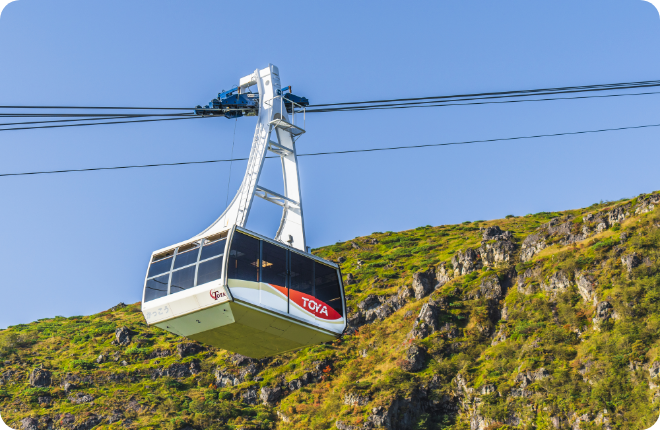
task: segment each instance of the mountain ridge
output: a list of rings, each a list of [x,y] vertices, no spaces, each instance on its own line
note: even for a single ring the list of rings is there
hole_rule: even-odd
[[[240,429],[300,428],[356,430],[365,428],[486,430],[524,428],[553,429],[581,429],[649,428],[657,419],[660,401],[660,253],[660,194],[656,192],[614,202],[601,202],[587,208],[433,227],[427,226],[400,232],[380,232],[313,250],[315,254],[341,264],[346,290],[349,328],[339,340],[259,361],[202,345],[145,325],[139,304],[120,305],[91,316],[49,318],[0,330],[0,413],[11,427],[25,429],[159,428],[170,429]]]

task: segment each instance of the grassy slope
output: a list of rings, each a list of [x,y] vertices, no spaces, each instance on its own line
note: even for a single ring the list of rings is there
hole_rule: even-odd
[[[630,370],[630,362],[653,363],[660,353],[660,276],[657,259],[660,236],[657,210],[627,219],[623,224],[568,247],[556,242],[523,265],[516,257],[523,239],[554,217],[572,216],[577,229],[584,214],[609,210],[634,200],[594,205],[586,209],[435,227],[427,226],[408,231],[377,233],[313,251],[318,255],[336,261],[343,256],[342,272],[356,276],[357,284],[347,286],[348,305],[353,311],[368,294],[391,295],[412,282],[413,274],[449,261],[458,250],[481,245],[480,227],[495,225],[513,233],[517,248],[510,265],[457,277],[432,294],[432,298],[447,296],[451,305],[439,318],[464,328],[462,338],[449,340],[438,332],[417,342],[430,352],[423,370],[411,374],[400,369],[411,342],[407,336],[421,307],[430,299],[412,300],[388,318],[360,327],[357,333],[327,345],[320,345],[264,361],[256,379],[249,376],[240,385],[217,389],[213,370],[225,366],[228,372],[240,371],[227,351],[210,349],[183,359],[174,353],[182,339],[153,327],[146,327],[138,304],[89,316],[45,319],[0,331],[0,373],[15,372],[0,388],[0,414],[17,429],[24,417],[51,417],[55,429],[66,412],[76,417],[72,428],[95,415],[103,418],[120,411],[123,419],[111,425],[102,420],[101,428],[221,428],[334,428],[337,419],[352,425],[363,425],[377,406],[389,407],[395,398],[406,398],[435,379],[426,396],[436,400],[447,394],[460,403],[454,379],[459,372],[475,391],[492,383],[497,392],[480,396],[476,404],[463,408],[457,417],[428,411],[414,416],[414,428],[469,428],[469,417],[479,416],[493,429],[503,426],[513,413],[524,421],[523,427],[551,428],[550,417],[560,416],[566,421],[575,414],[606,412],[616,427],[635,429],[650,427],[659,411],[652,401],[647,368]],[[561,269],[573,280],[575,270],[592,270],[599,299],[611,301],[620,318],[593,329],[594,304],[583,302],[574,285],[551,301],[542,291],[528,296],[511,287],[502,303],[510,311],[507,320],[489,321],[486,300],[466,298],[487,276],[507,274],[514,267],[520,272],[530,267],[542,268],[544,278]],[[274,406],[248,405],[240,400],[248,387],[281,385],[312,370],[318,360],[325,360],[321,380],[284,395]],[[530,384],[531,396],[521,398],[509,395],[519,371],[547,368],[552,377]],[[201,362],[202,372],[186,378],[151,378],[153,370],[195,360]],[[67,373],[83,379],[76,390],[95,397],[93,403],[73,404],[61,386]],[[40,365],[54,374],[52,387],[30,388],[28,374]],[[619,255],[634,250],[651,260],[627,275]],[[112,345],[115,329],[124,325],[137,333],[128,347]],[[497,345],[478,328],[485,325],[506,335],[507,340]],[[371,398],[365,406],[344,405],[344,397],[348,392]],[[156,349],[173,351],[167,358],[147,358]],[[632,236],[620,249],[616,249],[622,231]],[[51,405],[39,404],[39,397],[52,396]],[[110,359],[98,365],[94,360],[102,353]],[[589,360],[592,364],[584,376],[580,372]],[[575,334],[587,327],[580,340]],[[111,375],[124,375],[121,381]]]

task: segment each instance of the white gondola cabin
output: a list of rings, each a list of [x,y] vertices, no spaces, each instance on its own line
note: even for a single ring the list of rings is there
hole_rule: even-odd
[[[143,310],[148,324],[157,326],[170,332],[254,358],[260,358],[332,340],[345,330],[345,305],[339,268],[335,264],[266,238],[239,227],[192,241],[182,243],[175,247],[154,252],[144,287]]]

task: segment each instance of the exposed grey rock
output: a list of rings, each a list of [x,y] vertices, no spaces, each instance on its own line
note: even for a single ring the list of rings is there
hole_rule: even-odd
[[[216,382],[216,386],[223,388],[225,387],[229,387],[240,384],[241,380],[236,376],[228,372],[226,368],[217,368],[214,372]]]
[[[499,226],[495,225],[496,226],[491,226],[483,228],[479,228],[482,233],[482,241],[486,241],[498,239],[511,240],[513,236],[511,232],[507,231],[502,231]]]
[[[398,297],[400,301],[406,301],[411,297],[413,297],[414,293],[411,287],[404,285],[402,286],[401,286],[397,294]]]
[[[119,410],[120,409],[116,409],[111,412],[107,419],[109,424],[111,424],[120,421],[124,418],[123,411]]]
[[[660,361],[654,361],[649,368],[649,375],[652,379],[657,377],[660,376]]]
[[[628,272],[631,272],[633,268],[634,268],[640,265],[642,261],[638,254],[634,252],[633,253],[625,255],[621,257],[622,264],[624,265]]]
[[[447,270],[446,263],[442,262],[437,268],[436,273],[436,284],[435,289],[439,288],[443,286],[452,279],[453,275],[452,271]]]
[[[31,373],[29,377],[29,382],[32,387],[47,387],[51,385],[51,372],[42,368],[35,368]]]
[[[533,257],[547,246],[545,238],[541,233],[535,233],[526,237],[523,241],[521,247],[520,259],[524,262],[530,261]]]
[[[619,206],[610,211],[607,215],[608,219],[607,220],[609,225],[613,225],[616,223],[620,223],[626,219],[629,215],[628,210],[630,207],[629,203],[628,205]]]
[[[344,263],[346,260],[346,258],[342,256],[340,256],[339,258],[338,256],[337,262],[340,264]]]
[[[156,348],[149,354],[147,358],[149,359],[158,358],[164,358],[171,355],[171,352],[168,350],[164,350],[157,348]]]
[[[597,329],[600,324],[611,319],[614,315],[614,310],[612,305],[607,301],[601,301],[596,306],[596,312],[594,317],[592,321]]]
[[[505,327],[504,325],[501,325],[497,333],[495,334],[490,346],[494,346],[505,341],[507,338],[506,334]]]
[[[462,330],[458,328],[455,324],[451,323],[448,322],[441,326],[439,330],[441,332],[445,335],[446,335],[447,339],[455,339],[461,337],[462,337]]]
[[[364,318],[362,312],[358,311],[347,316],[347,325],[352,328],[361,326],[364,322]]]
[[[126,327],[121,327],[116,329],[115,334],[115,339],[114,343],[118,345],[127,345],[131,342],[131,338],[132,332]]]
[[[278,418],[279,419],[284,422],[286,423],[290,422],[290,418],[289,417],[285,415],[281,412],[277,410],[275,411]]]
[[[106,358],[103,354],[102,354],[98,356],[96,360],[96,363],[100,364],[104,362]]]
[[[62,387],[66,393],[78,388],[76,385],[68,381],[65,381]]]
[[[354,274],[348,273],[347,273],[345,282],[343,282],[347,285],[350,285],[357,284],[357,281],[353,275]]]
[[[73,424],[75,422],[76,418],[75,416],[67,412],[60,417],[60,423],[66,426],[69,425]]]
[[[567,275],[562,271],[556,271],[547,281],[547,283],[541,283],[541,289],[549,293],[551,297],[554,297],[556,294],[567,291],[570,286],[570,281]]]
[[[488,276],[482,280],[482,282],[479,288],[479,291],[482,297],[499,301],[504,297],[504,291],[500,282],[497,276]]]
[[[591,422],[593,418],[591,414],[587,413],[578,416],[577,415],[573,417],[574,420],[572,426],[572,430],[579,430],[581,429],[581,425],[579,425],[583,422],[587,423]]]
[[[358,303],[358,308],[363,311],[367,311],[375,308],[379,306],[380,306],[381,303],[378,295],[370,294],[365,299]]]
[[[68,400],[72,402],[70,403],[76,404],[91,403],[94,399],[94,397],[85,393],[81,392],[78,392],[73,395],[68,397]]]
[[[478,255],[476,251],[472,249],[468,249],[456,252],[452,258],[452,264],[454,268],[454,276],[466,275],[476,270],[481,268],[482,264],[478,259]]]
[[[372,408],[372,414],[368,417],[368,422],[372,423],[373,426],[379,427],[383,427],[387,429],[392,429],[389,410],[381,406],[382,407]]]
[[[511,232],[503,231],[497,226],[493,226],[482,229],[483,239],[481,246],[479,250],[484,267],[494,267],[510,261],[512,254],[515,249],[515,246],[512,240],[513,236]]]
[[[204,350],[202,346],[196,343],[181,343],[176,346],[177,352],[180,358],[183,358],[189,356],[194,355]]]
[[[281,398],[282,394],[282,389],[279,387],[261,387],[260,398],[263,404],[267,405],[272,406]]]
[[[315,377],[312,373],[308,372],[302,375],[302,377],[298,379],[295,379],[289,382],[288,386],[291,391],[294,391],[310,383],[314,382],[315,378]]]
[[[116,305],[109,309],[109,310],[113,312],[123,308],[127,306],[125,303],[121,302],[120,303]]]
[[[438,314],[438,310],[432,301],[431,301],[423,305],[410,333],[408,337],[415,339],[423,339],[439,329]]]
[[[49,406],[52,401],[52,397],[50,396],[39,396],[38,398],[38,402],[40,405]]]
[[[660,195],[656,194],[647,195],[643,194],[637,197],[638,202],[635,210],[635,214],[642,214],[647,213],[655,209],[655,207],[660,201]]]
[[[123,366],[128,366],[128,362],[124,360],[120,362],[120,365]]]
[[[245,366],[251,364],[258,364],[258,361],[249,357],[244,356],[240,354],[232,354],[231,359],[232,363],[236,366]]]
[[[21,427],[22,430],[38,430],[38,425],[39,423],[37,419],[31,417],[27,417],[20,421]]]
[[[166,375],[175,378],[184,378],[188,377],[192,375],[192,373],[190,369],[190,365],[188,365],[181,363],[174,363],[169,366],[165,372]]]
[[[369,396],[363,396],[359,394],[352,392],[348,392],[350,393],[345,394],[343,401],[344,404],[350,406],[363,406],[369,403],[371,399]]]
[[[87,417],[83,418],[81,422],[75,426],[74,426],[73,430],[91,430],[102,422],[102,418],[95,415],[94,415]]]
[[[586,273],[576,271],[575,275],[577,287],[579,293],[582,297],[585,303],[590,302],[594,302],[595,305],[597,301],[594,285],[594,278],[590,275]]]
[[[247,392],[243,393],[241,397],[246,404],[255,405],[258,403],[257,388],[255,387],[250,387],[245,391]]]
[[[546,230],[549,233],[555,235],[561,235],[565,236],[571,234],[572,224],[569,220],[563,223],[560,223],[561,220],[558,218],[553,218],[548,222],[542,225],[541,228]]]
[[[481,254],[484,267],[496,267],[505,264],[509,262],[515,249],[514,243],[508,240],[495,240],[497,241],[483,243],[479,250]]]
[[[360,428],[356,426],[350,425],[340,420],[337,420],[335,424],[335,427],[340,430],[359,430]]]
[[[429,270],[427,271],[414,273],[412,285],[414,292],[415,297],[419,299],[423,298],[434,290],[436,282],[435,281],[435,274],[433,270]]]
[[[426,355],[426,351],[423,347],[412,344],[409,348],[406,354],[407,358],[404,362],[401,367],[403,371],[410,372],[415,372],[421,370],[424,366]]]
[[[517,285],[518,291],[524,294],[530,295],[536,293],[539,286],[538,284],[541,274],[541,270],[540,266],[535,268],[529,268],[518,277],[517,281]]]

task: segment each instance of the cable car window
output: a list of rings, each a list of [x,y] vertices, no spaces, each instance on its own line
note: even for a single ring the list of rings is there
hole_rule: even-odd
[[[337,274],[337,269],[315,262],[315,297],[326,303],[343,316],[343,305],[341,296],[339,280]]]
[[[287,254],[287,250],[280,247],[264,241],[262,241],[262,263],[261,282],[263,282],[286,288],[287,287],[286,283],[287,267],[286,262]]]
[[[291,284],[290,288],[295,291],[299,291],[310,296],[314,297],[314,261],[294,252],[290,252],[291,264],[290,280]]]
[[[237,231],[232,240],[228,266],[228,278],[235,279],[258,282],[259,278],[259,240],[246,235]]]
[[[151,264],[149,270],[148,277],[152,277],[162,273],[168,272],[170,270],[172,261],[172,252],[170,252],[168,256],[162,255],[154,257],[154,261]]]
[[[221,240],[217,240],[214,242],[206,242],[202,249],[200,261],[223,254],[226,242],[226,238]]]
[[[195,266],[191,266],[177,271],[172,272],[171,291],[171,295],[176,293],[193,287],[194,285],[195,269],[197,268]]]
[[[200,263],[199,265],[197,277],[197,284],[198,286],[221,278],[223,258],[215,258],[208,261]]]
[[[152,279],[149,279],[146,284],[145,293],[145,297],[144,301],[146,302],[162,297],[166,296],[168,292],[168,286],[169,274]]]
[[[194,244],[185,245],[180,247],[176,256],[174,264],[174,269],[175,269],[196,263],[199,252],[199,243],[192,243]]]

